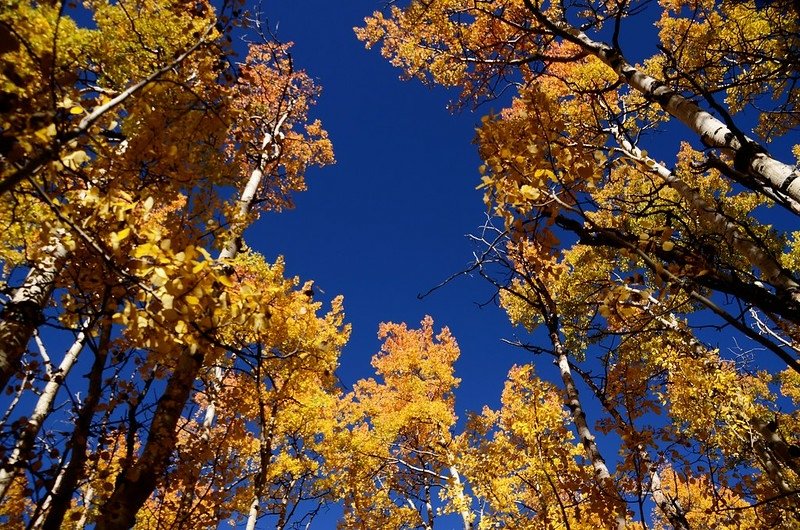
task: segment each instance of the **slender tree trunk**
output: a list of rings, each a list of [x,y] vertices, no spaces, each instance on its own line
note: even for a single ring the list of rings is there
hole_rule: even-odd
[[[29,342],[34,332],[43,321],[43,311],[50,299],[56,278],[62,266],[63,259],[67,256],[67,249],[62,243],[63,231],[56,231],[52,239],[42,251],[44,257],[31,268],[22,286],[16,289],[11,299],[0,313],[0,392],[4,389],[10,379],[18,370]]]
[[[76,530],[83,530],[86,525],[92,501],[94,497],[95,491],[90,485],[88,488],[82,502],[83,506],[83,510],[80,517],[75,526]]]
[[[617,529],[622,530],[626,528],[627,510],[625,505],[596,443],[595,438],[588,424],[583,406],[580,399],[578,390],[573,379],[567,356],[555,325],[549,325],[549,331],[550,339],[556,353],[557,363],[566,392],[566,403],[570,411],[580,439],[593,468],[595,476],[601,489],[608,499],[609,505],[613,506]]]
[[[467,506],[465,496],[463,492],[463,486],[457,469],[455,465],[450,465],[448,468],[449,473],[454,485],[458,492],[457,498],[462,507],[459,511],[462,521],[464,530],[473,530],[472,516],[471,512],[465,507]]]
[[[424,486],[424,493],[425,501],[426,517],[427,519],[425,525],[426,530],[433,530],[434,524],[434,511],[432,505],[430,488],[426,478],[426,482]]]
[[[788,444],[775,429],[771,428],[769,423],[757,418],[746,418],[741,418],[749,423],[760,440],[751,444],[756,457],[775,486],[784,494],[796,494],[796,489],[791,487],[784,470],[788,469],[798,473],[798,464],[796,459],[800,456],[800,448]]]
[[[190,520],[195,499],[197,485],[200,479],[203,463],[202,461],[190,461],[181,472],[181,476],[188,476],[181,480],[183,485],[181,499],[176,514],[176,519],[182,523]],[[216,366],[210,381],[206,383],[208,404],[204,416],[200,432],[199,441],[204,448],[210,441],[211,431],[216,415],[216,409],[217,393],[223,377],[222,367]]]
[[[676,500],[668,496],[663,490],[659,473],[656,464],[650,461],[649,455],[643,451],[643,460],[647,463],[650,477],[650,490],[653,500],[675,530],[690,530],[691,528],[685,516],[685,511]]]
[[[3,416],[0,420],[0,432],[6,430],[8,421],[19,403],[22,395],[27,393],[26,384],[33,378],[33,374],[26,372],[24,375],[18,388],[14,393],[14,397],[9,404],[3,414]]]
[[[262,374],[263,360],[260,356],[255,368],[255,381],[258,394],[259,418],[260,431],[259,438],[259,469],[253,480],[253,497],[249,511],[246,530],[254,530],[258,517],[266,483],[266,478],[272,455],[278,408],[278,401],[274,401],[269,408],[269,414],[267,414],[268,405],[265,401],[262,391],[263,378]]]
[[[18,471],[18,464],[28,456],[33,448],[36,437],[40,431],[43,422],[52,409],[53,403],[58,392],[84,346],[87,336],[86,330],[90,324],[88,320],[84,323],[83,330],[77,336],[76,340],[66,353],[57,370],[49,372],[49,380],[36,403],[33,411],[18,437],[16,442],[6,463],[0,470],[0,502],[1,502]]]
[[[112,327],[111,317],[106,315],[101,323],[101,337],[95,351],[95,358],[89,376],[89,382],[86,400],[75,422],[75,427],[69,445],[72,454],[69,462],[60,478],[57,485],[54,485],[42,527],[45,530],[59,530],[63,525],[65,515],[71,504],[73,494],[85,473],[85,466],[87,458],[87,449],[92,420],[96,409],[102,396],[103,375],[109,354],[110,338]]]
[[[286,524],[287,514],[286,507],[288,503],[288,493],[287,491],[287,495],[281,499],[281,507],[276,524],[276,530],[284,530]]]
[[[258,519],[259,510],[260,504],[260,499],[255,494],[250,505],[246,526],[246,530],[255,530],[256,523]]]
[[[246,526],[246,530],[254,530],[258,518],[266,484],[266,477],[272,454],[273,441],[275,428],[275,417],[277,413],[277,404],[273,404],[270,411],[270,417],[265,426],[265,422],[266,418],[264,412],[266,405],[260,403],[262,431],[259,442],[259,453],[260,467],[254,479],[253,490],[253,497],[251,502]],[[284,520],[282,524],[279,519],[279,526],[286,525]]]
[[[793,471],[795,474],[800,475],[800,465],[798,465],[798,458],[800,458],[800,447],[787,443],[785,439],[777,432],[777,425],[772,424],[759,418],[751,418],[749,422],[760,436],[766,448],[769,452],[783,466]]]
[[[52,482],[51,491],[45,495],[45,496],[36,508],[32,516],[32,520],[28,526],[28,530],[41,530],[43,527],[45,518],[49,512],[52,502],[52,494],[60,489],[66,472],[67,467],[62,467],[56,477]]]

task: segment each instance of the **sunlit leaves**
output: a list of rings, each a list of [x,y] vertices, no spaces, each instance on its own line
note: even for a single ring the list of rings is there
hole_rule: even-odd
[[[795,438],[784,424],[795,425],[794,414],[783,414],[768,375],[750,364],[749,352],[729,361],[707,345],[709,318],[717,318],[729,348],[733,328],[791,361],[798,353],[797,238],[780,232],[762,212],[777,196],[760,184],[763,174],[750,170],[747,150],[713,153],[696,145],[674,142],[674,154],[649,154],[643,147],[663,147],[673,134],[650,135],[673,116],[698,133],[697,121],[719,117],[716,129],[731,128],[723,142],[708,141],[712,131],[699,132],[705,146],[745,140],[730,117],[750,107],[760,111],[758,133],[768,141],[796,125],[797,19],[789,2],[758,6],[745,2],[661,1],[660,45],[648,59],[643,49],[620,49],[619,37],[634,23],[640,4],[549,5],[509,0],[489,3],[438,0],[395,3],[387,12],[374,14],[356,33],[368,46],[380,45],[383,54],[408,76],[462,89],[462,101],[511,100],[507,108],[484,116],[477,130],[480,184],[487,210],[499,219],[496,238],[475,238],[489,247],[475,265],[498,288],[500,302],[512,321],[533,332],[531,343],[519,343],[535,353],[559,355],[536,341],[541,323],[564,344],[575,368],[604,410],[597,430],[621,439],[616,484],[631,497],[648,498],[647,483],[658,483],[659,457],[689,466],[673,483],[706,481],[694,490],[708,502],[716,480],[726,501],[701,508],[718,511],[714,525],[750,524],[760,502],[769,507],[758,516],[791,528],[792,520],[780,499],[796,489]],[[602,24],[616,23],[609,45],[592,40]],[[497,424],[494,415],[474,428],[479,441]],[[487,491],[506,492],[514,478],[503,477]],[[663,514],[673,525],[685,515],[674,509]],[[795,394],[791,377],[782,377],[787,397]],[[666,488],[666,497],[681,497],[676,488]],[[510,513],[519,499],[509,494]],[[644,59],[642,66],[633,66],[631,58]],[[649,90],[639,82],[649,74]],[[709,461],[693,469],[701,455]],[[740,478],[751,470],[757,470],[751,479]],[[692,524],[699,520],[690,509]]]
[[[100,0],[74,5],[16,1],[0,10],[4,46],[0,82],[3,93],[0,187],[4,279],[24,277],[42,293],[30,309],[38,322],[45,310],[52,312],[52,322],[69,330],[88,318],[104,322],[103,330],[90,329],[95,365],[91,379],[98,383],[86,402],[77,397],[69,411],[85,419],[74,435],[90,448],[110,444],[94,435],[115,422],[115,452],[101,451],[95,468],[77,469],[63,482],[67,497],[80,494],[82,501],[55,518],[102,526],[116,515],[102,506],[126,484],[145,489],[140,502],[126,496],[114,506],[131,502],[134,513],[159,481],[175,478],[186,489],[163,487],[149,500],[139,522],[141,528],[184,522],[186,507],[192,508],[191,493],[210,483],[221,491],[198,500],[195,507],[210,516],[198,524],[217,524],[222,514],[248,510],[233,504],[237,485],[260,497],[274,486],[316,476],[319,463],[313,452],[317,434],[331,428],[335,377],[339,353],[348,336],[339,297],[326,313],[313,297],[313,284],[285,277],[282,259],[271,265],[247,248],[240,236],[262,211],[290,208],[292,193],[304,190],[306,168],[333,163],[332,146],[320,122],[307,116],[318,92],[306,74],[295,70],[288,45],[278,45],[266,34],[241,62],[233,60],[231,29],[244,23],[241,2],[227,3],[218,9],[207,2],[109,2]],[[220,412],[220,429],[214,429],[214,414],[199,426],[194,418],[181,417],[199,378],[216,390],[206,404]],[[264,417],[264,402],[276,407],[275,467],[263,463],[264,442],[251,428],[272,429]],[[219,458],[220,476],[206,483],[202,466]],[[245,400],[232,401],[225,385],[246,387]],[[210,375],[222,366],[241,375],[216,381]],[[152,485],[139,486],[138,479],[149,472],[156,475]],[[33,488],[41,492],[53,484],[38,477]],[[321,491],[311,484],[300,497],[313,497]],[[24,377],[40,377],[38,360]],[[45,472],[48,480],[63,467],[63,461]],[[199,441],[185,437],[192,429],[203,431]],[[156,394],[146,392],[152,382],[161,379]],[[285,505],[285,498],[277,493],[273,506]],[[172,454],[185,464],[171,469]],[[145,432],[146,447],[133,443]],[[41,505],[48,517],[58,510]],[[30,335],[18,338],[24,349]],[[135,467],[150,458],[153,466]]]
[[[749,104],[761,111],[758,132],[767,139],[782,135],[797,125],[796,109],[799,95],[794,81],[797,75],[797,52],[798,18],[789,3],[775,2],[764,5],[751,2],[701,2],[663,1],[665,9],[659,22],[661,42],[670,59],[664,67],[680,86],[688,88],[702,84],[710,92],[723,92],[726,103],[732,113],[740,112]],[[694,85],[687,85],[685,81],[690,75],[694,80]]]
[[[382,324],[379,335],[385,341],[381,352],[373,358],[373,365],[380,380],[368,379],[359,381],[342,402],[341,422],[346,429],[336,436],[338,448],[330,447],[329,463],[336,471],[336,493],[345,503],[344,526],[387,527],[417,526],[426,520],[431,525],[433,514],[426,512],[425,504],[430,503],[437,490],[446,486],[447,469],[453,462],[451,430],[455,422],[453,391],[460,381],[453,375],[453,365],[460,353],[455,340],[446,328],[434,336],[432,319],[427,316],[419,330],[410,330],[403,324]],[[457,492],[451,497],[461,499]]]

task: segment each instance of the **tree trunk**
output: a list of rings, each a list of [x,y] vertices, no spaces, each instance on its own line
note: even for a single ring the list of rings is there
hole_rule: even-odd
[[[72,368],[87,339],[86,329],[90,326],[88,320],[84,323],[83,330],[77,336],[76,340],[67,352],[59,366],[56,370],[49,373],[49,380],[36,403],[33,411],[18,437],[11,454],[5,464],[0,470],[0,504],[18,471],[17,465],[20,461],[25,459],[32,449],[36,438],[41,429],[43,422],[52,409],[54,400],[66,377]]]
[[[71,504],[73,494],[84,475],[87,456],[87,449],[94,412],[102,397],[103,375],[109,352],[110,338],[112,327],[111,317],[106,316],[102,322],[101,337],[95,353],[95,359],[90,372],[86,401],[81,409],[75,422],[75,427],[69,445],[72,454],[68,464],[60,478],[59,483],[52,488],[52,493],[49,499],[49,508],[46,512],[44,522],[42,526],[43,530],[59,530],[63,525],[65,515]]]
[[[267,416],[267,406],[261,389],[263,382],[262,373],[263,359],[259,358],[255,368],[255,376],[258,395],[259,419],[260,430],[259,437],[259,468],[253,480],[253,497],[249,511],[246,530],[254,530],[263,497],[266,484],[266,477],[271,460],[276,426],[276,418],[278,410],[278,402],[274,401],[269,409],[269,416]]]
[[[609,505],[613,506],[617,529],[622,530],[626,528],[627,511],[607,466],[599,450],[587,421],[585,412],[581,403],[578,390],[573,379],[566,352],[556,329],[552,325],[549,331],[550,339],[556,353],[557,363],[566,392],[566,403],[570,411],[579,437],[594,470],[595,477],[598,481],[601,490],[607,497]]]
[[[16,289],[11,299],[0,313],[0,392],[4,389],[11,377],[19,370],[22,358],[33,333],[43,321],[43,311],[50,299],[56,278],[68,251],[61,241],[64,231],[57,230],[48,245],[42,250],[43,258],[31,268],[22,286]]]
[[[662,488],[660,476],[656,464],[650,461],[649,456],[644,452],[644,460],[649,464],[650,482],[650,490],[653,500],[675,530],[690,530],[690,526],[685,516],[685,512],[676,499],[671,498],[665,494]]]
[[[248,514],[248,517],[246,525],[246,530],[255,530],[256,523],[258,519],[259,510],[260,506],[260,500],[258,496],[254,494],[250,507]]]
[[[459,510],[463,525],[464,530],[473,530],[472,516],[469,510],[463,507],[466,503],[465,496],[463,492],[463,486],[457,469],[455,465],[450,465],[448,468],[449,473],[455,487],[458,491],[458,500],[462,505],[462,509]]]

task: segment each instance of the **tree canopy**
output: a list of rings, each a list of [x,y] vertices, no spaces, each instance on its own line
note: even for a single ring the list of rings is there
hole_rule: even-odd
[[[798,528],[800,513],[800,233],[791,229],[800,212],[800,144],[792,147],[800,122],[800,4],[788,1],[544,2],[529,0],[406,0],[368,16],[354,36],[380,52],[408,78],[457,90],[456,108],[481,115],[475,135],[486,222],[471,238],[476,252],[467,271],[485,279],[516,332],[508,342],[531,354],[528,363],[511,366],[498,405],[457,417],[459,344],[451,332],[426,316],[416,329],[404,323],[381,323],[373,374],[348,387],[336,375],[350,332],[342,299],[286,273],[285,259],[269,260],[248,245],[246,236],[262,215],[291,209],[310,168],[334,163],[332,142],[312,109],[321,91],[260,11],[242,1],[88,0],[81,3],[14,0],[0,8],[0,388],[0,525],[20,529],[305,528],[319,525],[336,505],[339,528],[633,528]],[[505,364],[500,356],[487,355],[484,362]]]

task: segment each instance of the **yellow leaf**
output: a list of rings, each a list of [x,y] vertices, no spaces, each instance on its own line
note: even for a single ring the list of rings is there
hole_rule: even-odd
[[[146,243],[142,245],[135,248],[131,253],[132,257],[136,259],[140,258],[144,256],[153,256],[157,254],[157,247],[151,243]]]
[[[35,137],[43,141],[49,141],[49,139],[55,136],[57,131],[55,125],[51,123],[50,125],[39,130],[34,133]]]
[[[230,279],[228,276],[223,274],[223,275],[218,276],[217,279],[221,284],[229,288],[234,286],[234,284]]]
[[[115,234],[116,240],[121,241],[125,239],[129,236],[131,231],[130,227],[126,227]]]
[[[165,309],[172,309],[173,307],[174,300],[174,296],[169,294],[163,294],[161,297],[161,301],[164,308]]]
[[[81,164],[90,160],[89,156],[85,152],[81,150],[77,150],[63,157],[61,161],[68,169],[76,170]]]
[[[156,267],[153,274],[152,281],[155,286],[159,287],[163,285],[167,282],[169,278],[164,269],[160,267]]]
[[[70,114],[77,115],[81,114],[85,111],[84,110],[81,106],[77,105],[70,108]]]
[[[671,251],[674,247],[674,243],[671,241],[664,241],[662,245],[662,249],[667,252]]]
[[[539,190],[531,186],[526,184],[521,187],[520,191],[525,198],[531,200],[535,200],[539,198],[540,194]]]

